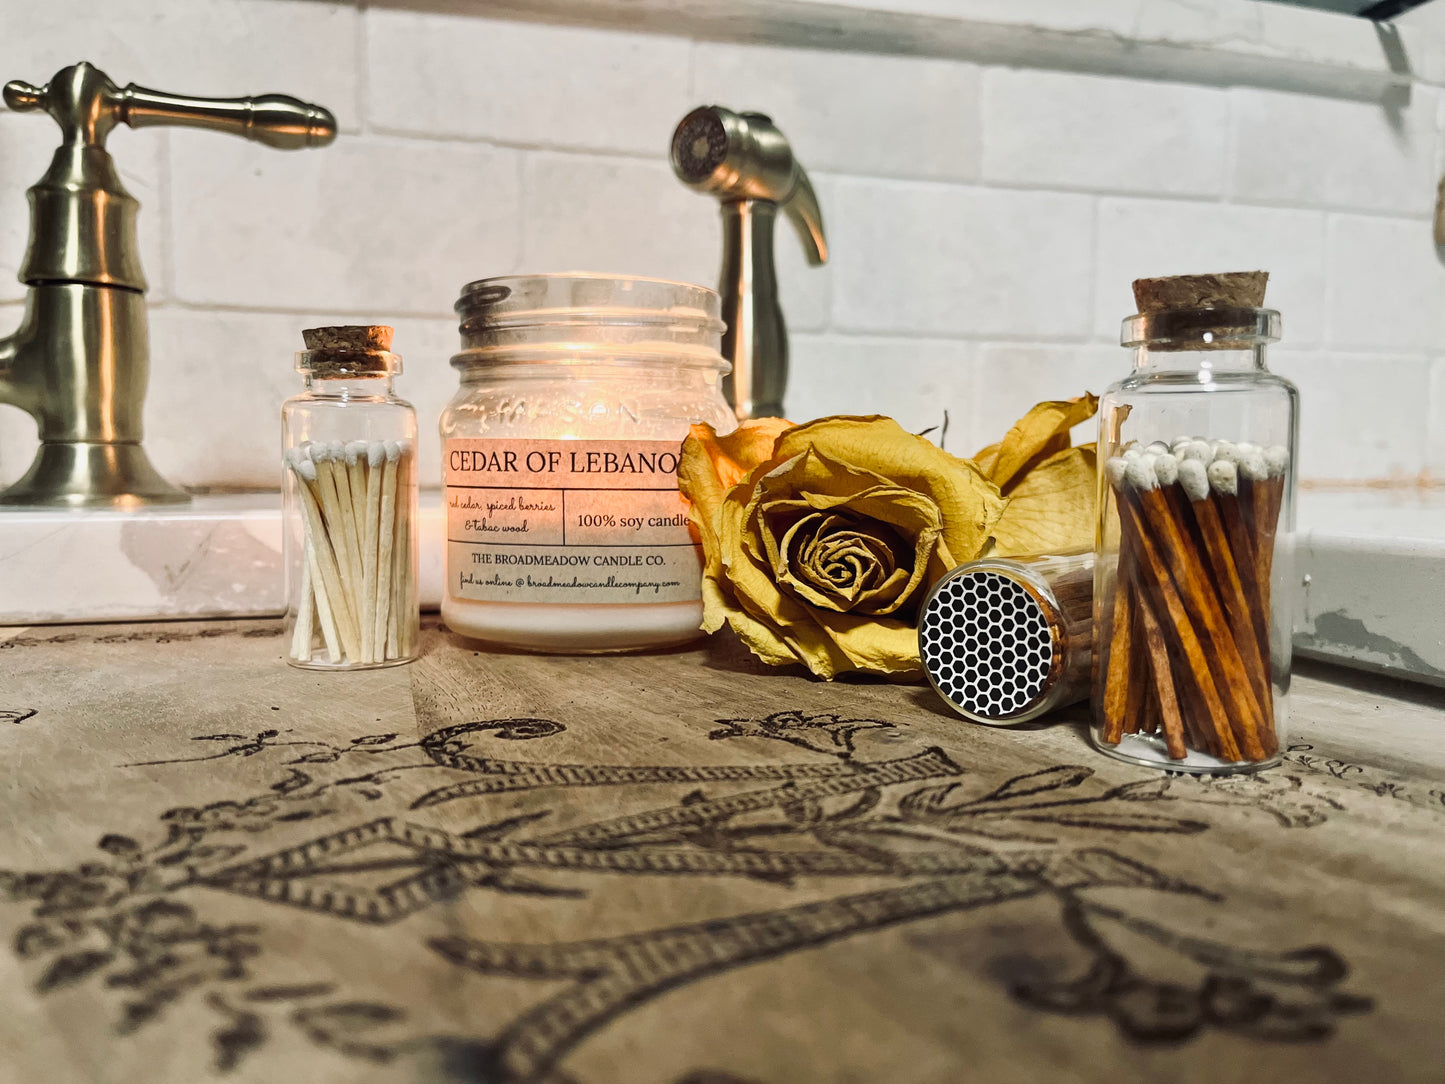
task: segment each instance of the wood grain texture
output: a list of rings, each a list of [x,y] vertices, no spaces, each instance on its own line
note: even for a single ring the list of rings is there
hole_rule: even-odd
[[[1371,750],[1366,738],[1393,723],[1418,740],[1445,725],[1441,704],[1299,680],[1286,764],[1259,776],[1208,780],[1163,776],[1100,756],[1085,744],[1083,710],[1016,731],[967,725],[921,688],[761,670],[729,639],[657,656],[566,658],[487,652],[428,627],[419,663],[392,670],[320,675],[288,668],[279,624],[225,622],[28,630],[0,640],[0,741],[9,771],[0,794],[0,1034],[8,1079],[86,1081],[546,1081],[555,1084],[789,1084],[814,1081],[1435,1080],[1445,1054],[1439,974],[1445,963],[1445,761]]]

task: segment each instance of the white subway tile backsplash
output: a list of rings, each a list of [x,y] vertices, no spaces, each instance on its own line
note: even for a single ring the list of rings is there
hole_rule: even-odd
[[[85,58],[102,69],[120,86],[131,83],[171,93],[227,97],[273,92],[290,94],[331,108],[343,126],[355,127],[357,95],[356,12],[353,3],[297,2],[290,0],[114,0],[46,0],[42,3],[5,0],[0,48],[0,72],[40,85],[62,68]]]
[[[368,122],[385,130],[431,135],[486,139],[532,146],[563,146],[665,157],[673,128],[692,105],[688,93],[689,43],[681,38],[372,8],[366,12]]]
[[[174,483],[194,486],[273,487],[278,484],[281,440],[280,411],[282,401],[303,391],[302,379],[294,370],[294,354],[302,346],[302,328],[357,322],[357,318],[333,314],[206,312],[164,309],[151,313],[152,363],[146,414],[146,447],[157,468]],[[417,407],[423,484],[437,484],[441,473],[436,422],[441,408],[457,388],[456,372],[445,363],[457,344],[455,321],[374,316],[365,319],[395,326],[395,350],[403,356],[404,371],[395,381],[396,393]]]
[[[1437,133],[1435,91],[1417,87],[1408,106],[1400,110],[1379,103],[1252,89],[1236,89],[1232,93],[1236,130],[1236,154],[1229,192],[1239,200],[1305,207],[1333,207],[1428,215],[1434,204]]]
[[[109,142],[128,189],[143,203],[138,229],[153,309],[148,443],[162,472],[191,485],[274,485],[279,402],[300,387],[290,362],[304,325],[377,319],[395,323],[407,368],[397,389],[418,404],[426,478],[436,475],[435,416],[455,388],[453,298],[467,280],[509,272],[590,269],[718,283],[722,237],[716,201],[685,190],[667,167],[667,139],[688,108],[707,102],[770,113],[818,188],[834,260],[809,269],[788,223],[776,226],[781,299],[792,338],[791,414],[799,418],[834,412],[884,412],[919,430],[950,414],[949,450],[967,455],[998,438],[1034,401],[1104,390],[1130,363],[1115,343],[1136,276],[1258,268],[1272,272],[1269,303],[1283,311],[1285,338],[1274,365],[1302,386],[1304,477],[1325,482],[1413,478],[1424,468],[1445,476],[1445,275],[1427,224],[1445,154],[1441,90],[1445,38],[1419,27],[1400,39],[1414,74],[1403,106],[1364,100],[1357,74],[1378,69],[1377,44],[1333,22],[1277,4],[1176,0],[1030,0],[1027,19],[1039,23],[1038,69],[1008,69],[935,58],[737,44],[472,16],[460,5],[261,0],[107,0],[102,18],[93,0],[0,0],[0,70],[35,83],[85,56],[121,82],[218,97],[278,90],[321,103],[336,112],[346,134],[329,149],[285,153],[201,132],[116,132]],[[1174,47],[1220,60],[1220,84],[1242,55],[1273,55],[1292,71],[1339,72],[1337,97],[1070,72],[1104,55],[1081,42],[1076,66],[1068,34],[1116,36],[1162,58]],[[52,121],[0,113],[0,338],[18,323],[23,287],[14,279],[28,236],[25,190],[41,176],[59,139]],[[0,407],[0,483],[19,477],[34,450],[34,422]],[[896,12],[952,14],[957,0],[867,0]],[[994,7],[1018,23],[1017,0],[969,0],[981,22]]]
[[[853,175],[966,180],[979,176],[979,74],[975,65],[949,60],[725,44],[699,43],[695,49],[692,91],[697,104],[720,104],[735,110],[767,113],[785,134],[805,168]]]
[[[983,177],[988,181],[1072,189],[1188,195],[1216,195],[1223,190],[1228,129],[1228,97],[1225,91],[1186,85],[1046,71],[994,68],[985,73],[983,92]]]
[[[972,397],[975,417],[973,425],[981,448],[1001,439],[1013,424],[1038,402],[1074,398],[1088,391],[1100,396],[1111,384],[1129,374],[1132,364],[1130,353],[1122,348],[1103,345],[1046,345],[1005,343],[983,345],[977,368],[977,380]],[[1094,442],[1098,425],[1092,418],[1075,429],[1073,436],[1075,444]]]
[[[1314,482],[1352,482],[1383,479],[1415,480],[1425,460],[1429,363],[1425,358],[1371,354],[1304,356],[1281,352],[1271,358],[1271,368],[1297,385],[1301,397],[1299,478]]]
[[[910,433],[942,425],[947,411],[949,425],[945,447],[956,455],[968,455],[976,450],[971,415],[976,347],[971,343],[938,339],[904,340],[870,337],[800,335],[791,337],[790,375],[786,403],[789,418],[798,421],[834,414],[893,416]]]
[[[1329,286],[1329,345],[1334,349],[1424,353],[1439,350],[1445,339],[1445,312],[1440,303],[1445,294],[1445,270],[1433,242],[1430,224],[1424,221],[1405,221],[1337,214],[1330,219],[1328,262]]]
[[[524,170],[525,225],[519,269],[524,272],[587,271],[639,275],[713,284],[717,277],[720,241],[716,202],[685,189],[663,159],[649,162],[566,153],[527,152]]]
[[[26,191],[41,179],[61,141],[60,129],[44,114],[18,115],[0,112],[0,300],[17,300],[26,296],[17,274],[24,257],[29,235],[30,215]],[[149,286],[148,297],[155,303],[166,297],[166,266],[165,249],[166,215],[161,182],[161,163],[167,134],[147,132],[129,140],[126,133],[114,137],[110,144],[123,185],[141,204],[137,224],[140,258]],[[0,338],[13,330],[0,324]]]
[[[447,313],[464,282],[515,269],[519,230],[519,152],[481,145],[444,145],[373,137],[344,138],[326,149],[281,155],[237,141],[217,141],[201,133],[172,134],[171,176],[176,296],[191,304],[309,311]]]
[[[1085,196],[926,184],[836,179],[833,199],[834,326],[849,330],[947,336],[1082,337],[1088,333],[1094,199]]]
[[[583,270],[677,279],[717,288],[721,262],[722,234],[718,201],[684,188],[666,164],[566,153],[528,152],[525,167],[525,231],[520,269],[527,272]],[[791,224],[780,217],[775,227],[775,249],[781,301],[788,326],[799,331],[823,329],[828,319],[830,267],[809,268]],[[816,187],[827,223],[832,184],[819,178]]]
[[[1100,204],[1094,328],[1099,338],[1116,342],[1122,319],[1135,311],[1130,283],[1136,278],[1186,274],[1263,269],[1271,273],[1266,303],[1282,312],[1284,341],[1291,346],[1313,345],[1323,339],[1326,318],[1324,216],[1318,212],[1164,200],[1104,199]]]

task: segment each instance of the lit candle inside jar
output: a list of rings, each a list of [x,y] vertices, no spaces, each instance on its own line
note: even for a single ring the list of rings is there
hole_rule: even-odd
[[[635,650],[684,642],[699,635],[701,555],[676,483],[681,444],[692,422],[706,421],[725,432],[735,423],[719,387],[728,366],[719,353],[718,295],[701,287],[651,280],[581,274],[485,280],[466,287],[458,304],[464,348],[452,361],[462,373],[462,387],[441,418],[447,523],[446,582],[441,611],[448,627],[461,634],[529,650],[572,652]]]

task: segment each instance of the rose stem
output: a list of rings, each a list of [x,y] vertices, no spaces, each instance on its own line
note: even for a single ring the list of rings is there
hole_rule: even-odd
[[[388,440],[382,444],[383,467],[378,500],[378,556],[377,560],[378,578],[373,612],[374,632],[379,653],[383,659],[391,657],[388,635],[388,622],[392,608],[392,571],[393,527],[395,512],[396,474],[400,450],[396,442]]]
[[[1120,505],[1122,516],[1131,523],[1141,552],[1141,580],[1146,584],[1156,610],[1167,614],[1189,672],[1201,697],[1217,738],[1222,759],[1241,760],[1237,743],[1209,665],[1208,658],[1177,591],[1151,537],[1143,531],[1137,498],[1131,493],[1127,500],[1121,500]]]
[[[312,485],[319,485],[316,463],[299,449],[288,460],[299,479],[298,488],[308,535],[312,543],[309,552],[315,559],[312,574],[319,615],[332,661],[338,663],[342,661],[335,645],[338,640],[343,651],[353,658],[357,639],[349,626],[336,558],[325,530],[323,518]]]
[[[1186,538],[1189,529],[1178,521],[1158,483],[1151,463],[1136,461],[1129,466],[1128,481],[1137,487],[1143,516],[1149,527],[1158,537],[1166,564],[1175,581],[1186,610],[1206,631],[1214,649],[1213,658],[1223,677],[1223,692],[1232,703],[1238,723],[1238,739],[1249,759],[1262,759],[1264,755],[1258,732],[1261,713],[1238,648],[1231,636],[1214,590],[1208,579],[1192,541]]]

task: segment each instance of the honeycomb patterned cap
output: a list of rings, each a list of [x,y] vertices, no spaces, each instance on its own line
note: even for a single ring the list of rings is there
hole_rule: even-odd
[[[1055,644],[1048,620],[1040,601],[1020,583],[993,570],[963,570],[940,581],[925,604],[919,625],[920,658],[934,688],[961,714],[982,722],[1009,722],[1040,701],[1055,663]]]

